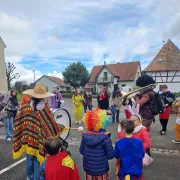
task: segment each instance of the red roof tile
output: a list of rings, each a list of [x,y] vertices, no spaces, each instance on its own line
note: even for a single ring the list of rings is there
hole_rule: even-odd
[[[108,69],[114,76],[120,77],[119,81],[120,80],[127,81],[131,80],[132,81],[134,80],[137,72],[138,67],[140,66],[140,62],[138,61],[133,62],[122,63],[112,64],[102,65],[98,66],[94,66],[91,72],[90,77],[89,83],[94,83],[96,80],[96,78],[100,73],[104,67]]]
[[[164,45],[160,51],[153,60],[144,70],[144,72],[148,72],[165,71],[175,71],[180,70],[180,51],[176,45],[169,39],[165,45]],[[160,58],[162,58],[162,61],[159,61]]]

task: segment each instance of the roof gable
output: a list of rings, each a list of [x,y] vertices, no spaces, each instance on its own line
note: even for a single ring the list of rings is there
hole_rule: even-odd
[[[180,51],[178,47],[169,39],[165,45],[162,48],[153,60],[144,70],[144,72],[162,71],[173,71],[180,70]]]
[[[52,81],[58,85],[64,87],[72,87],[68,84],[64,83],[65,82],[61,79],[57,77],[44,75],[43,76],[36,81],[36,82],[43,78],[44,77],[45,77]]]
[[[96,66],[94,66],[91,72],[90,77],[89,83],[94,83],[96,80],[96,78],[100,73],[105,66],[114,76],[120,77],[120,80],[124,80],[125,81],[132,80],[132,82],[135,78],[138,67],[140,67],[140,62],[138,61],[134,61],[136,62],[119,63],[115,64],[111,64]]]
[[[3,45],[5,49],[6,47],[6,46],[4,42],[1,37],[0,35],[0,41]]]

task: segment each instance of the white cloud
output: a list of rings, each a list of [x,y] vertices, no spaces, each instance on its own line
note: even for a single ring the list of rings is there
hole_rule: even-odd
[[[21,74],[21,79],[31,82],[33,81],[32,69],[36,69],[37,77],[42,75],[41,69],[36,68],[39,63],[42,69],[48,65],[47,62],[51,63],[52,68],[55,71],[49,74],[60,76],[59,69],[63,70],[66,64],[57,62],[57,57],[68,62],[73,59],[92,59],[92,65],[103,63],[103,55],[108,54],[106,61],[110,63],[119,61],[132,60],[135,56],[144,55],[143,61],[150,60],[157,51],[162,45],[162,40],[166,40],[170,38],[178,43],[180,35],[179,31],[180,23],[180,16],[179,12],[180,6],[179,0],[167,1],[169,0],[148,0],[144,2],[137,0],[93,0],[89,1],[79,0],[69,0],[68,3],[64,0],[54,0],[53,2],[46,0],[32,0],[27,2],[23,0],[17,0],[15,1],[7,0],[0,3],[0,35],[3,39],[7,47],[5,51],[6,57],[6,62],[13,62]],[[24,56],[28,57],[35,56],[39,57],[37,62],[33,61],[27,65],[23,65],[24,61]],[[27,59],[28,63],[31,61]]]

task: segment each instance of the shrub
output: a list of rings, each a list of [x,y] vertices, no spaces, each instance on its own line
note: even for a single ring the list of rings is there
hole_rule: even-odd
[[[21,99],[23,95],[23,94],[18,92],[17,95],[18,102],[19,101],[21,101]]]

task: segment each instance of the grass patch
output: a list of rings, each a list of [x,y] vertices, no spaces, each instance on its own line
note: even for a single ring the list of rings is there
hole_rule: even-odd
[[[21,99],[23,95],[22,93],[18,93],[17,96],[18,101],[21,101]]]

